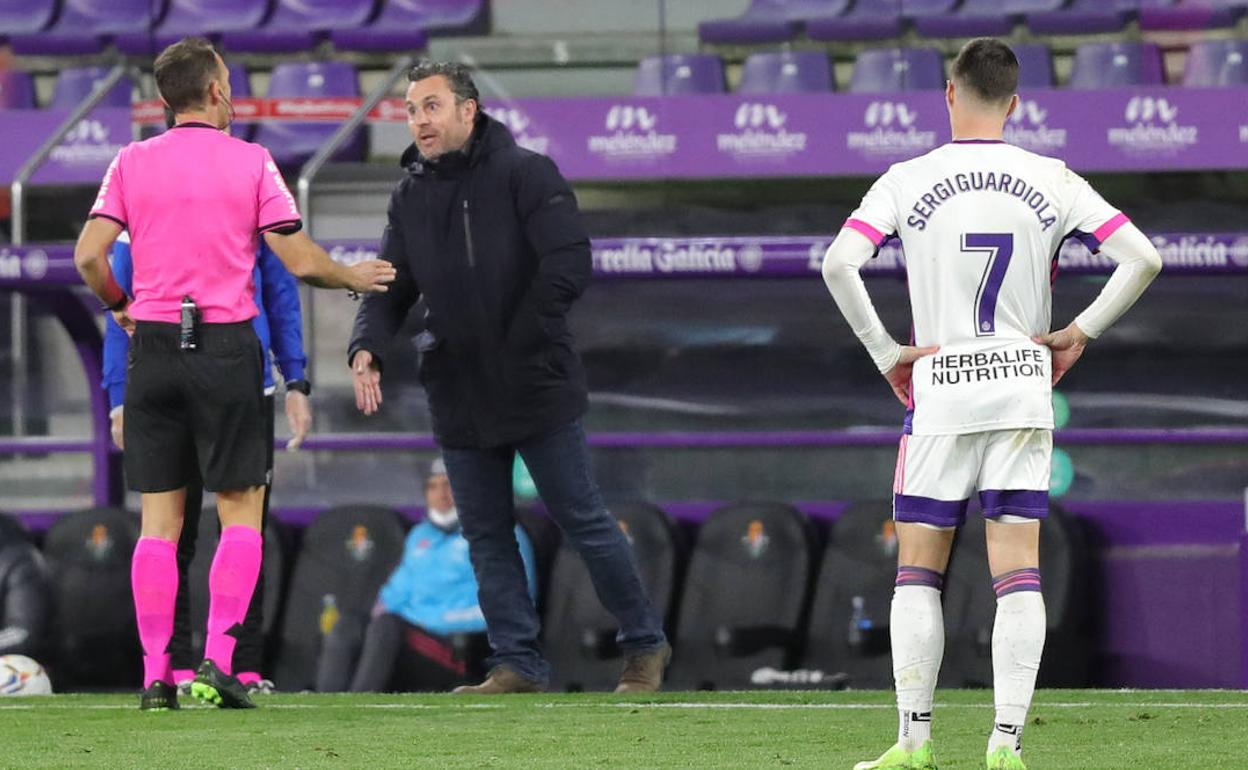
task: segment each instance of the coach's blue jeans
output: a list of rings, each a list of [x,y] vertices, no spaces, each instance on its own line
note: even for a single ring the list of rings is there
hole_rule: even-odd
[[[507,665],[525,678],[545,685],[549,678],[549,664],[543,659],[539,645],[540,621],[528,591],[524,567],[515,537],[512,473],[515,453],[519,453],[529,470],[545,506],[585,562],[600,601],[620,625],[617,642],[625,655],[652,651],[666,644],[661,622],[642,585],[630,545],[603,503],[590,471],[588,446],[579,420],[551,432],[524,441],[514,446],[486,449],[444,449],[443,454],[479,589],[479,603],[486,621],[493,654],[488,665]]]

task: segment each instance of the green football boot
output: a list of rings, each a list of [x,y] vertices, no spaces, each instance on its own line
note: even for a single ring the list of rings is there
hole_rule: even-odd
[[[986,759],[986,764],[987,770],[1027,770],[1020,757],[1013,752],[1008,746],[999,746],[996,750],[988,753]]]
[[[192,695],[203,702],[222,708],[237,709],[246,709],[255,708],[255,704],[249,696],[247,687],[236,678],[221,671],[213,661],[205,659],[199,667],[191,687]]]
[[[165,682],[157,680],[142,692],[140,698],[140,710],[156,712],[179,709],[177,688]]]
[[[937,770],[931,740],[923,743],[919,748],[912,752],[905,751],[899,744],[892,747],[876,760],[858,763],[854,766],[854,770]]]

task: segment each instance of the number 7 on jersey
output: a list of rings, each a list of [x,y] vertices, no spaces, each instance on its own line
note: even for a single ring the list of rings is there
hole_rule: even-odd
[[[968,233],[963,235],[961,251],[965,253],[985,253],[989,255],[977,292],[975,314],[975,333],[977,337],[995,336],[995,316],[999,293],[1013,253],[1013,235],[1009,233]]]

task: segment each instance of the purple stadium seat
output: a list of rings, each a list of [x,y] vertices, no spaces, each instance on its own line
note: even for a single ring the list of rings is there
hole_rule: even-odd
[[[123,53],[134,55],[153,55],[183,37],[194,35],[217,35],[221,33],[255,29],[261,26],[272,10],[273,0],[169,0],[169,7],[153,36],[137,31],[117,35],[114,42]]]
[[[946,83],[943,58],[939,50],[929,48],[886,48],[863,50],[856,57],[849,91],[861,93],[888,92],[943,88]]]
[[[902,32],[902,21],[903,5],[908,7],[910,0],[856,0],[848,12],[839,16],[807,17],[805,25],[807,36],[814,40],[831,41],[876,40],[899,36]]]
[[[34,82],[30,73],[24,71],[8,69],[2,69],[0,73],[0,109],[34,109],[36,105]]]
[[[366,27],[355,29],[336,29],[331,32],[331,39],[336,49],[350,51],[410,51],[424,49],[429,34],[451,34],[486,30],[488,26],[488,8],[484,0],[387,0],[377,18]]]
[[[740,17],[709,20],[699,24],[699,37],[703,42],[737,44],[777,43],[792,40],[800,31],[801,22],[810,18],[834,17],[844,13],[850,4],[850,0],[754,0]]]
[[[827,92],[835,89],[829,61],[826,53],[813,51],[799,52],[773,52],[752,54],[745,62],[738,92],[746,94]]]
[[[240,64],[232,63],[227,61],[230,73],[229,80],[232,97],[236,98],[252,96],[252,92],[248,70]]]
[[[31,34],[38,32],[49,26],[55,17],[58,4],[56,0],[0,0],[0,36]]]
[[[1232,27],[1245,12],[1246,3],[1242,0],[1179,0],[1175,5],[1168,7],[1143,7],[1140,12],[1140,25],[1143,30],[1193,30]]]
[[[921,34],[932,37],[957,37],[1002,36],[1010,34],[1025,14],[1058,10],[1069,0],[964,0],[955,12],[915,17],[915,28]]]
[[[1086,43],[1077,47],[1069,87],[1076,89],[1108,88],[1139,85],[1160,85],[1165,83],[1161,49],[1154,43]]]
[[[1052,53],[1048,46],[1043,44],[1016,44],[1011,47],[1019,62],[1019,87],[1032,89],[1039,88],[1052,88],[1056,83]]]
[[[63,0],[61,11],[52,27],[36,34],[13,35],[9,41],[15,53],[29,55],[85,55],[99,52],[103,47],[106,36],[149,29],[159,19],[164,3],[158,0]]]
[[[353,66],[345,62],[329,61],[325,62],[279,64],[272,72],[268,94],[268,98],[289,97],[356,97],[360,94],[357,74]],[[298,168],[337,130],[338,124],[330,122],[311,123],[261,122],[252,140],[268,148],[278,165],[286,169]],[[365,154],[365,134],[363,128],[348,140],[332,158],[336,161],[361,161]]]
[[[278,0],[275,9],[263,27],[252,30],[227,31],[222,37],[222,46],[228,50],[238,52],[286,53],[312,49],[329,30],[358,28],[366,24],[373,16],[376,6],[375,0]]]
[[[388,13],[389,18],[401,23],[410,17],[401,14],[413,13],[421,15],[421,27],[434,34],[442,34],[488,32],[489,8],[487,0],[385,0],[384,13]]]
[[[1004,0],[1001,4],[1005,12],[1014,15],[1019,15],[1055,11],[1067,5],[1070,0]]]
[[[1014,21],[1002,0],[965,0],[956,12],[920,16],[915,19],[915,29],[919,34],[930,37],[968,37],[1008,35],[1013,30]]]
[[[1028,13],[1026,23],[1032,32],[1039,34],[1092,34],[1116,32],[1122,30],[1133,15],[1143,8],[1161,7],[1173,5],[1174,0],[1071,0],[1069,5],[1054,10]]]
[[[673,54],[665,57],[655,56],[647,57],[639,63],[635,78],[634,93],[639,96],[652,96],[686,94],[722,93],[726,90],[723,63],[719,56],[710,54]]]
[[[105,79],[109,71],[107,67],[86,67],[61,70],[55,84],[53,95],[48,107],[55,109],[72,109],[90,94],[98,82]],[[109,107],[127,107],[132,103],[133,83],[128,77],[124,76],[104,98],[98,106]]]
[[[1248,86],[1248,41],[1238,40],[1212,40],[1194,43],[1189,50],[1184,74],[1183,85],[1190,87],[1211,87]]]

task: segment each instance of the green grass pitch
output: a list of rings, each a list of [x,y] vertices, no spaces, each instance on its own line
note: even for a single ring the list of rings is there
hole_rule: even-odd
[[[447,695],[260,695],[258,710],[223,711],[187,704],[178,712],[140,713],[135,695],[75,695],[0,700],[0,768],[15,768],[480,768],[850,768],[855,761],[874,757],[894,742],[895,719],[891,692],[666,693],[649,697],[573,694],[465,698]],[[1119,691],[1053,690],[1038,693],[1026,730],[1024,756],[1030,770],[1248,768],[1248,693],[1220,691]],[[990,691],[939,691],[933,726],[941,770],[983,768],[986,737],[992,718]]]

